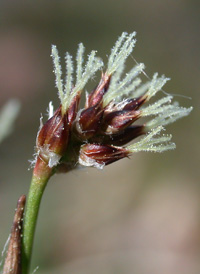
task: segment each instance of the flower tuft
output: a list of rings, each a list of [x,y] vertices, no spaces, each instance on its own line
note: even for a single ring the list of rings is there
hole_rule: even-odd
[[[151,79],[143,84],[139,74],[144,73],[144,63],[137,64],[129,72],[124,75],[125,61],[132,52],[136,43],[135,32],[129,34],[124,31],[115,44],[108,59],[107,69],[102,72],[101,78],[95,89],[90,93],[86,93],[86,101],[83,109],[79,109],[81,95],[86,84],[95,74],[99,70],[103,68],[103,62],[100,58],[96,57],[96,51],[91,51],[84,66],[84,53],[85,49],[82,43],[79,44],[75,62],[68,51],[65,56],[66,70],[65,84],[63,85],[60,60],[56,46],[52,46],[52,55],[54,66],[54,71],[56,78],[56,84],[61,105],[54,113],[52,103],[49,104],[49,119],[40,129],[37,138],[37,157],[48,164],[49,168],[55,168],[58,170],[68,170],[75,167],[78,163],[84,166],[92,166],[101,169],[105,166],[120,159],[127,157],[136,152],[144,151],[161,152],[174,149],[176,145],[171,141],[172,135],[162,134],[165,126],[187,115],[192,111],[192,107],[188,108],[180,107],[177,102],[173,102],[173,98],[171,95],[165,96],[156,101],[149,103],[163,87],[169,79],[163,75],[159,76],[156,72]],[[134,140],[139,137],[141,137],[139,141]],[[139,121],[142,116],[142,122]]]
[[[168,142],[171,140],[172,136],[173,135],[164,135],[156,137],[155,136],[160,134],[161,131],[165,129],[161,126],[156,127],[158,128],[153,128],[147,135],[147,136],[143,138],[139,141],[135,143],[128,146],[127,148],[130,152],[131,153],[143,151],[160,152],[162,152],[168,150],[175,149],[175,147],[176,147],[174,143]]]
[[[69,53],[66,53],[65,59],[66,65],[66,74],[65,89],[63,90],[62,72],[60,64],[60,59],[58,53],[57,47],[54,45],[52,45],[52,51],[51,55],[53,59],[54,67],[54,71],[56,78],[56,87],[58,88],[58,92],[62,107],[62,113],[65,113],[68,109],[70,105],[77,93],[82,91],[89,79],[92,78],[96,71],[103,67],[103,62],[100,58],[96,57],[96,51],[93,50],[88,56],[88,59],[84,68],[83,67],[83,61],[84,47],[81,42],[78,49],[76,61],[77,65],[76,72],[76,83],[73,87],[73,74],[74,68],[73,64],[72,57]]]
[[[58,93],[60,101],[63,102],[64,98],[63,85],[62,75],[62,71],[60,63],[60,59],[57,48],[55,45],[52,45],[51,58],[52,56],[54,66],[54,70],[53,71],[56,77],[56,81],[55,81],[57,89],[58,89]]]
[[[125,62],[127,58],[132,52],[136,42],[136,39],[134,39],[136,32],[131,33],[129,34],[125,32],[124,31],[117,41],[114,47],[112,48],[111,53],[108,60],[108,66],[107,71],[106,71],[108,75],[112,75],[114,72],[118,70],[121,71],[121,69],[124,65]]]

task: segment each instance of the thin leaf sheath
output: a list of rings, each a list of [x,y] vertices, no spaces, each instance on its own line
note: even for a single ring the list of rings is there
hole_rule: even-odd
[[[21,244],[23,216],[26,199],[26,195],[22,195],[19,199],[17,205],[16,211],[14,217],[13,223],[11,231],[10,240],[6,257],[3,270],[3,274],[21,274]]]

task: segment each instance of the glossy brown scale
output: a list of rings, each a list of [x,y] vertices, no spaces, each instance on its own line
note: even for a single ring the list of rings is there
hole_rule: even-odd
[[[87,163],[87,159],[88,157],[92,160],[101,165],[107,165],[118,160],[128,156],[129,153],[128,153],[126,149],[118,147],[111,146],[109,145],[91,144],[87,144],[82,146],[80,152],[80,156],[83,161],[85,160]]]
[[[61,110],[61,105],[55,112],[53,116],[45,123],[41,129],[38,134],[37,141],[37,147],[39,148],[44,146],[47,145],[49,149],[50,150],[55,153],[60,154],[61,154],[66,150],[68,142],[69,136],[69,128],[66,114],[62,115]]]

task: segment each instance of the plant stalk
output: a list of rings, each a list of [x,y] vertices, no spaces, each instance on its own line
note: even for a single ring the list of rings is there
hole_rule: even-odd
[[[48,165],[43,161],[39,158],[38,159],[34,169],[30,187],[27,202],[25,214],[24,219],[23,233],[22,244],[22,274],[28,274],[30,269],[34,237],[36,225],[41,199],[48,181],[50,178],[52,174],[52,169],[48,167]]]

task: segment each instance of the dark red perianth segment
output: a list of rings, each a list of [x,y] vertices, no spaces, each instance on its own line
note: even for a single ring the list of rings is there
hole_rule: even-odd
[[[102,76],[100,81],[98,85],[88,97],[87,100],[85,108],[86,106],[86,108],[94,106],[102,103],[104,94],[107,92],[110,82],[111,76],[110,76],[106,74],[102,73]]]
[[[141,96],[137,98],[134,98],[126,100],[127,102],[124,106],[123,110],[127,110],[131,111],[134,110],[138,110],[145,102],[145,98],[144,98]]]
[[[80,157],[82,161],[86,163],[86,166],[93,162],[98,164],[101,165],[107,165],[109,164],[125,157],[128,157],[129,153],[125,148],[117,147],[109,145],[91,144],[86,144],[82,146],[80,152]]]
[[[114,134],[118,133],[122,131],[129,126],[140,117],[140,111],[138,110],[124,110],[120,111],[114,111],[109,113],[104,117],[103,126],[104,129],[106,134]]]
[[[126,100],[123,102],[122,100],[123,106],[124,107],[120,107],[121,102],[115,105],[115,103],[112,108],[109,108],[109,106],[105,109],[103,121],[103,127],[105,134],[117,134],[123,131],[139,118],[141,113],[139,109],[140,107],[145,101],[142,97],[137,97],[139,98]]]
[[[57,154],[62,155],[65,151],[67,147],[68,143],[69,135],[69,127],[68,123],[67,114],[62,115],[61,109],[61,105],[55,112],[53,116],[45,123],[39,132],[37,138],[37,144],[36,144],[38,149],[46,145],[50,151],[51,151]]]
[[[123,131],[117,134],[107,135],[106,142],[108,144],[110,144],[116,146],[121,146],[125,145],[133,140],[138,137],[146,133],[145,126],[143,125],[134,125],[136,126],[131,126],[127,128]]]
[[[97,106],[90,107],[81,111],[79,116],[78,116],[76,121],[75,124],[75,129],[79,137],[84,140],[84,139],[88,139],[94,136],[99,130],[101,126],[101,122],[103,114],[103,110],[99,105],[95,105]]]
[[[70,105],[67,113],[68,117],[68,122],[70,128],[75,119],[77,114],[80,101],[81,96],[81,92],[77,92],[77,93],[72,100],[71,104]]]

